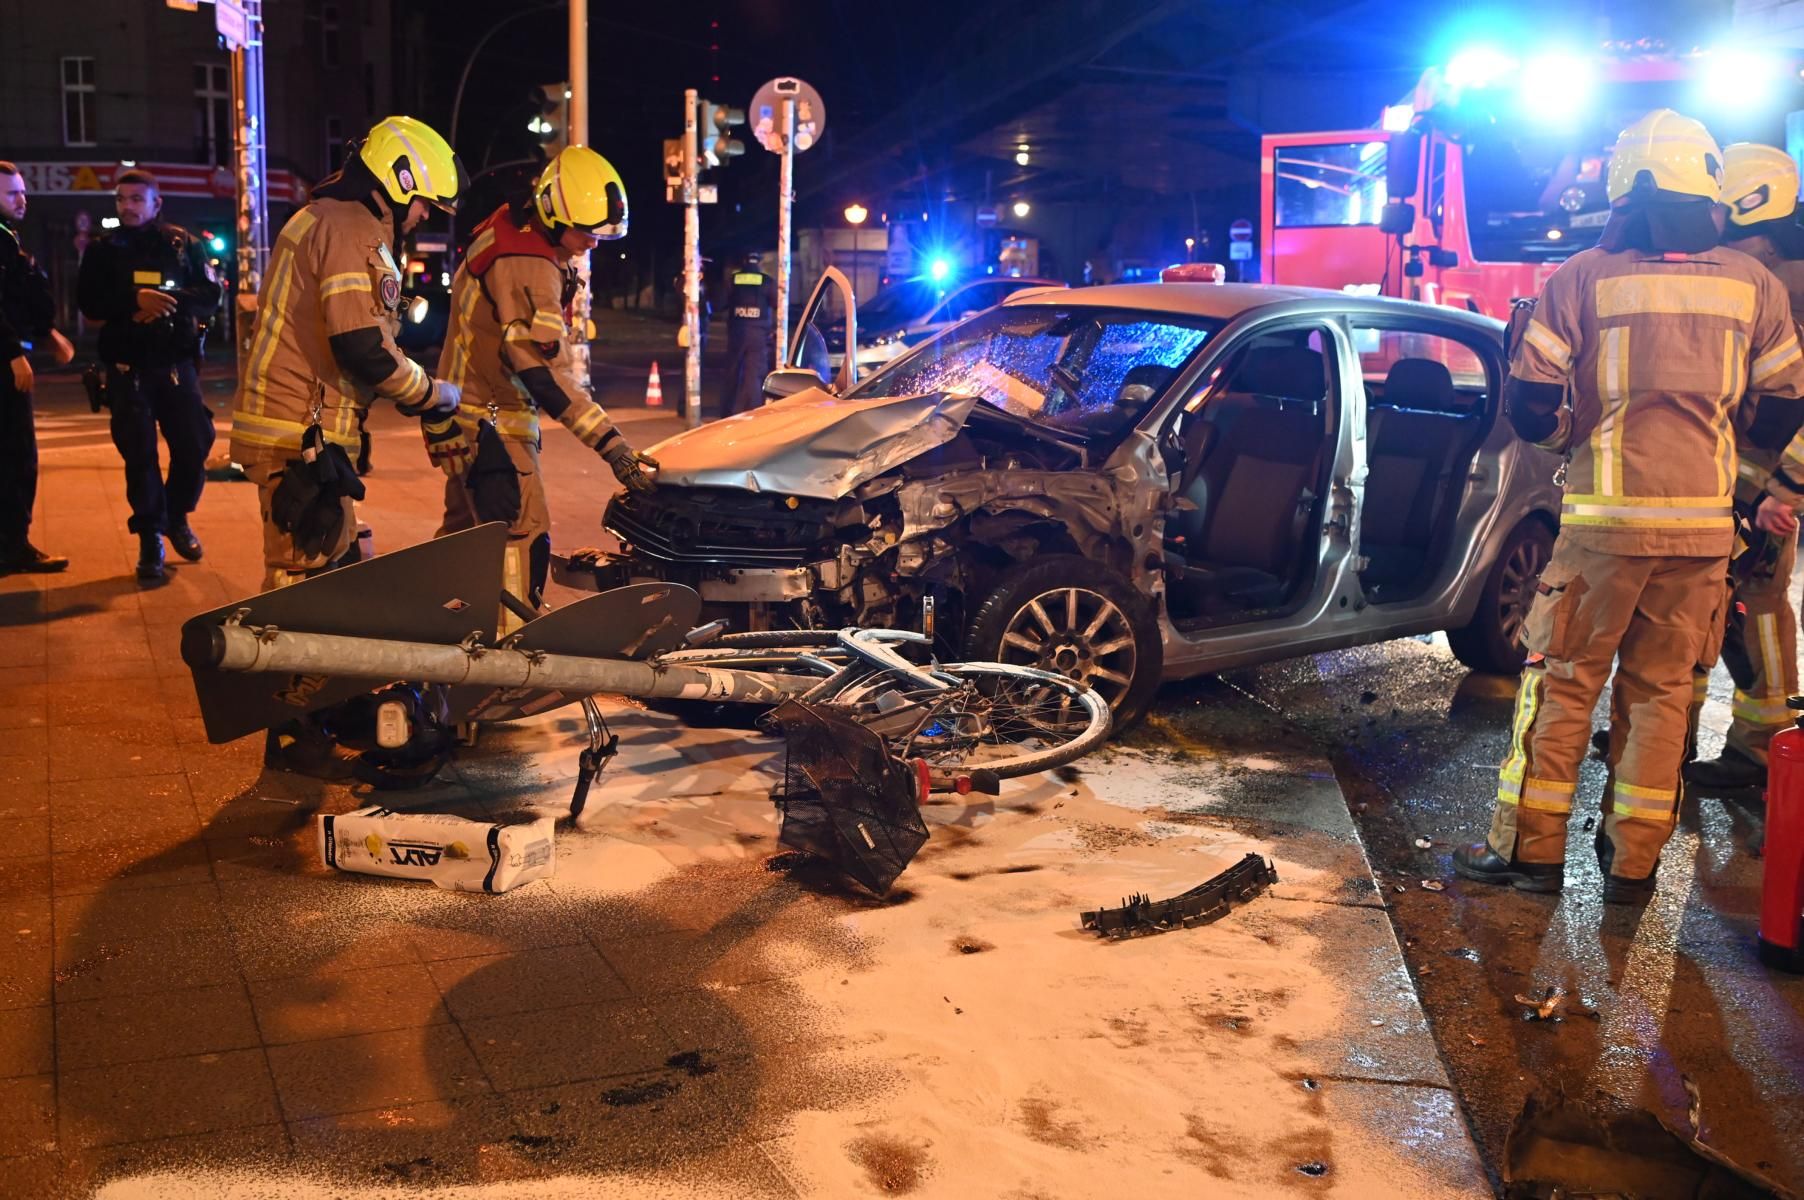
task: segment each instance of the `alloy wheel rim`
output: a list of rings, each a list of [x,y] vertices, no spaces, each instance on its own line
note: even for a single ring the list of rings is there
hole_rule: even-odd
[[[1499,596],[1501,628],[1507,642],[1513,646],[1520,645],[1522,629],[1535,586],[1550,557],[1538,541],[1526,539],[1515,547],[1504,564]]]
[[[1113,709],[1118,708],[1131,686],[1137,665],[1137,644],[1131,621],[1119,606],[1105,596],[1088,588],[1052,588],[1029,599],[1012,614],[1004,630],[997,657],[1003,662],[1057,672],[1094,689]]]

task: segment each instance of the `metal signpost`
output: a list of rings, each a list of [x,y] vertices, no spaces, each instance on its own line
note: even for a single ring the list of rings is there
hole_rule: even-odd
[[[754,96],[751,107],[753,134],[764,148],[781,156],[777,262],[778,268],[775,331],[776,363],[783,364],[787,358],[794,184],[793,174],[794,154],[814,146],[825,128],[825,111],[820,96],[809,84],[792,77],[780,77],[765,84]]]
[[[1234,221],[1229,228],[1229,259],[1236,264],[1236,279],[1243,281],[1245,277],[1245,263],[1252,259],[1252,249],[1253,226],[1250,220],[1243,218]]]
[[[684,327],[686,331],[684,413],[686,426],[693,429],[700,424],[701,326],[701,294],[698,195],[697,128],[698,95],[694,88],[684,92],[684,123],[681,144],[681,197],[684,209]]]

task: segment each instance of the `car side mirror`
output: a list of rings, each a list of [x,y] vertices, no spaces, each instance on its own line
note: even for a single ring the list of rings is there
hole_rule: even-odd
[[[770,373],[763,382],[763,394],[767,400],[782,399],[813,388],[831,390],[816,373],[810,370],[795,368],[784,368]]]
[[[1387,202],[1381,210],[1379,222],[1379,227],[1384,234],[1398,237],[1407,236],[1414,228],[1416,217],[1415,207],[1406,201],[1393,199]]]

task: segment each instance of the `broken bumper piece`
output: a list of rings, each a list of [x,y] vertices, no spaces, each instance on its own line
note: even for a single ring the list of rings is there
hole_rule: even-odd
[[[1127,898],[1119,907],[1080,912],[1080,926],[1116,940],[1208,924],[1226,915],[1237,904],[1243,904],[1279,880],[1274,867],[1259,855],[1249,853],[1239,862],[1196,887],[1169,899],[1154,902],[1140,893]]]

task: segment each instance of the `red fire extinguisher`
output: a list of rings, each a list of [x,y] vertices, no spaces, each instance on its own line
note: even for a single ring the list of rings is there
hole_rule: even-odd
[[[1785,729],[1774,736],[1768,750],[1769,769],[1762,897],[1759,931],[1759,955],[1762,963],[1792,972],[1804,973],[1804,696],[1788,698],[1788,707],[1801,714],[1796,727]]]

